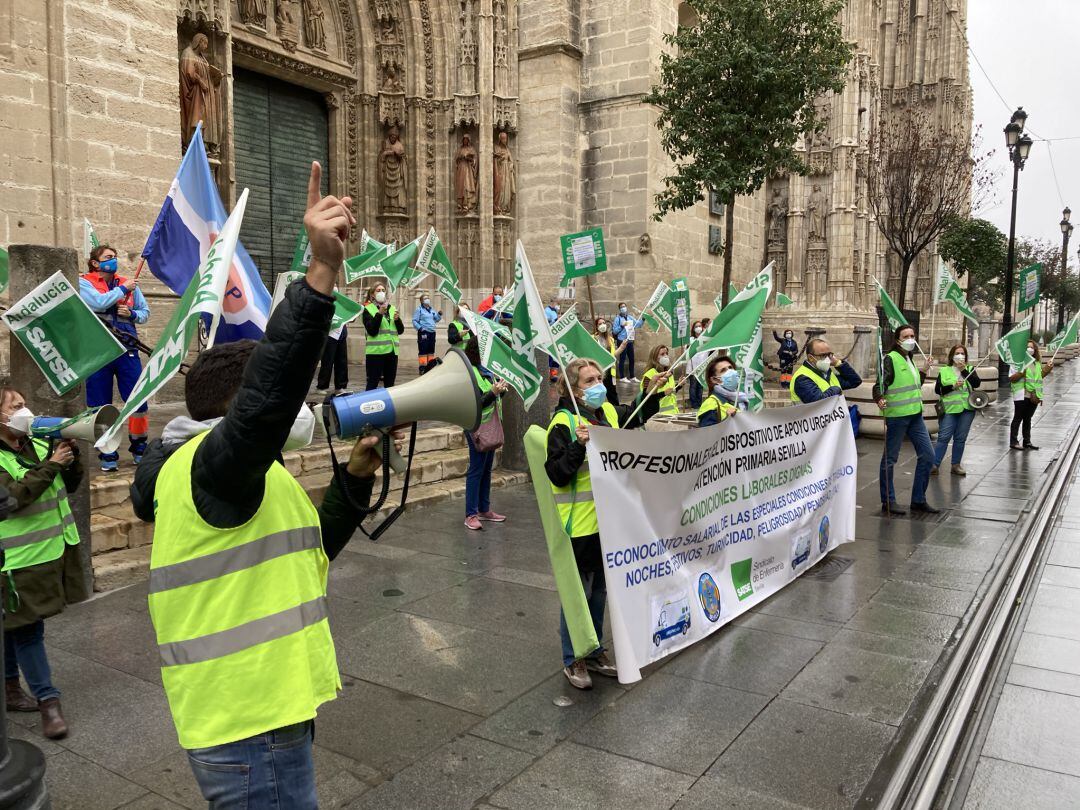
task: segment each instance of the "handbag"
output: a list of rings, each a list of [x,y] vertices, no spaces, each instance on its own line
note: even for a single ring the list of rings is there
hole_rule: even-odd
[[[492,412],[490,418],[483,422],[476,430],[471,433],[472,442],[478,452],[486,452],[493,451],[502,447],[504,443],[504,432],[500,416],[501,408],[497,406]]]

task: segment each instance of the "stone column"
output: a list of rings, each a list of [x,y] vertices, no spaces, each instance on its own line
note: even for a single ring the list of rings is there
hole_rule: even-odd
[[[28,407],[37,415],[73,416],[85,410],[84,388],[81,384],[61,397],[55,393],[29,355],[14,336],[10,336],[10,383],[24,393]],[[32,245],[11,245],[10,250],[10,293],[12,301],[18,301],[59,270],[63,271],[65,278],[77,287],[79,274],[78,256],[74,249]],[[90,469],[94,454],[92,447],[81,443],[80,448],[83,463],[87,470],[83,483],[77,490],[68,494],[69,501],[81,539],[79,546],[81,563],[88,587],[88,592],[92,592],[93,572],[91,560],[90,491]]]
[[[876,376],[876,370],[871,367],[872,359],[875,355],[874,341],[876,336],[874,329],[868,326],[858,325],[853,327],[854,343],[847,362],[865,379],[869,379],[872,370]]]
[[[481,280],[481,293],[485,296],[495,281],[494,274],[495,261],[494,242],[493,179],[494,113],[494,99],[491,91],[494,86],[494,21],[493,0],[480,0],[478,18],[477,64],[478,68],[479,106],[477,157],[479,168],[478,199],[479,227],[479,257],[477,278]],[[501,283],[508,284],[510,280],[500,279]]]

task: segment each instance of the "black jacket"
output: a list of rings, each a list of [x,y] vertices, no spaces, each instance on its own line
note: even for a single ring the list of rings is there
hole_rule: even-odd
[[[872,397],[876,399],[884,397],[887,391],[892,385],[895,379],[895,372],[892,359],[887,352],[882,360],[883,374],[884,379],[877,382],[872,389]],[[926,375],[921,369],[915,368],[918,374],[920,386],[925,383]],[[912,356],[897,345],[891,350],[910,358]]]
[[[302,278],[289,286],[284,299],[271,316],[264,337],[255,348],[243,374],[243,382],[224,419],[215,426],[197,450],[192,467],[192,494],[198,513],[209,524],[220,529],[235,528],[251,519],[262,503],[266,471],[281,458],[281,450],[305,398],[322,352],[334,309],[334,299],[316,292]],[[333,478],[319,510],[324,549],[332,560],[348,541],[357,527],[356,516]],[[165,461],[182,443],[165,445],[160,438],[150,442],[130,489],[135,515],[147,522],[153,522],[156,479]],[[341,470],[355,499],[362,505],[369,503],[373,479],[358,479]]]
[[[976,371],[970,366],[966,365],[959,376],[962,377],[967,374],[967,381],[972,389],[978,389],[981,385],[981,380]],[[939,375],[935,382],[935,392],[940,396],[950,393],[957,387],[953,385],[942,385]],[[970,374],[967,369],[971,369]]]
[[[380,330],[384,314],[378,311],[374,316],[369,312],[366,307],[361,312],[362,322],[369,337],[373,337],[377,336]],[[395,312],[395,318],[394,323],[398,336],[404,333],[405,327],[400,317],[400,314]]]
[[[550,480],[556,486],[568,486],[574,478],[586,458],[586,446],[576,441],[576,437],[565,425],[558,425],[548,435],[545,469]],[[644,425],[659,409],[659,398],[655,395],[649,398],[630,422],[626,420],[635,409],[636,404],[612,406],[617,413],[620,428],[635,428]],[[607,426],[606,422],[597,414],[599,409],[591,410],[581,405],[581,416],[591,424]],[[567,410],[574,414],[574,405],[565,394],[559,401],[557,410]]]

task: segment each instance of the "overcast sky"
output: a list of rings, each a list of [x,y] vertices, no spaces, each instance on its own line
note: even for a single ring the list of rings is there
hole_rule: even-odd
[[[1069,249],[1074,263],[1080,243],[1080,106],[1080,87],[1067,65],[1074,65],[1080,45],[1080,3],[1072,0],[968,0],[968,36],[970,48],[986,72],[986,76],[969,53],[971,83],[974,91],[974,124],[982,126],[984,148],[994,148],[993,162],[998,171],[995,200],[978,214],[1008,233],[1012,174],[1002,132],[1016,106],[1022,106],[1029,115],[1025,131],[1036,140],[1026,167],[1020,174],[1017,216],[1017,235],[1061,241],[1060,222],[1063,203],[1073,209],[1074,232]]]

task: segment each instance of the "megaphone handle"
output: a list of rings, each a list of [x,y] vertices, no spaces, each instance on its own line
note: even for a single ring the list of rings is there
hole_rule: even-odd
[[[403,474],[406,470],[407,466],[405,461],[398,451],[389,429],[374,429],[372,433],[377,434],[381,436],[385,447],[385,454],[388,458],[388,462],[391,469],[398,474]]]

